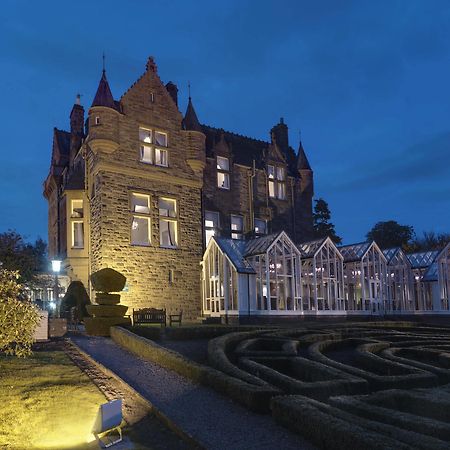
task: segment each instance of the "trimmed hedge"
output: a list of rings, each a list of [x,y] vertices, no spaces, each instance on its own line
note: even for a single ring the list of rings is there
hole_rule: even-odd
[[[370,353],[363,347],[359,349],[350,350],[352,357],[357,365],[346,364],[326,356],[322,352],[334,350],[340,346],[348,344],[355,344],[356,347],[360,345],[369,343],[373,346],[382,348],[387,343],[381,343],[367,342],[368,340],[355,339],[351,339],[322,341],[314,343],[308,348],[308,352],[311,358],[325,365],[334,367],[338,369],[364,379],[368,381],[371,388],[375,390],[390,389],[398,387],[408,388],[421,387],[431,387],[437,385],[437,377],[433,374],[420,369],[386,360]],[[389,368],[398,375],[392,375],[386,374]]]
[[[350,448],[369,450],[400,450],[413,448],[427,450],[431,449],[438,450],[448,449],[448,443],[410,430],[406,431],[385,423],[381,423],[366,419],[321,402],[301,396],[282,396],[273,398],[271,402],[272,415],[277,422],[300,434],[319,448],[326,449],[348,450]]]
[[[143,358],[153,362],[161,366],[174,371],[187,378],[197,383],[211,387],[217,391],[248,407],[252,411],[264,413],[269,412],[270,398],[281,393],[279,390],[270,386],[263,382],[259,385],[252,385],[238,379],[234,378],[212,368],[191,361],[178,353],[162,347],[152,341],[137,335],[122,327],[113,327],[111,330],[111,336],[114,341],[123,347]]]
[[[291,394],[300,394],[320,400],[325,400],[333,395],[354,394],[368,393],[368,382],[365,380],[323,365],[317,362],[298,357],[292,358],[276,357],[268,358],[254,357],[252,358],[240,358],[239,363],[240,367],[261,378],[273,385],[280,388],[284,392]]]

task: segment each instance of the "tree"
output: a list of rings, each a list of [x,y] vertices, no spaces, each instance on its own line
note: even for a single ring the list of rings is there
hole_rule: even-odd
[[[313,231],[314,237],[318,239],[327,237],[328,235],[336,244],[340,244],[343,240],[335,233],[335,226],[330,221],[331,217],[331,213],[328,205],[326,201],[320,198],[315,201],[313,216]]]
[[[413,227],[406,225],[401,225],[395,221],[391,220],[389,221],[376,223],[372,229],[366,234],[366,238],[370,241],[375,241],[381,249],[400,247],[407,249],[409,244],[415,235]]]
[[[0,267],[0,352],[21,357],[28,356],[31,352],[31,347],[33,343],[33,335],[40,318],[38,310],[27,298],[24,294],[22,286],[18,283],[19,275],[18,271],[10,271]]]
[[[20,283],[27,283],[32,282],[38,272],[45,270],[47,264],[46,251],[47,245],[41,238],[37,239],[34,244],[27,243],[20,234],[14,231],[0,233],[0,260],[3,269],[14,271],[20,272]]]
[[[450,233],[436,233],[432,231],[424,232],[423,233],[422,237],[415,237],[409,245],[408,250],[412,252],[418,252],[438,250],[442,250],[449,241],[450,243]]]

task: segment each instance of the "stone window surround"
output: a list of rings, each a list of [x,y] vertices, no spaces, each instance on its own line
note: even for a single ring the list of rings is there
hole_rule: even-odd
[[[150,194],[140,191],[134,190],[129,192],[129,209],[131,218],[130,225],[130,239],[129,241],[131,246],[144,247],[149,247],[152,242],[152,236],[151,229],[152,231],[151,210],[151,202],[152,198]],[[132,225],[135,217],[148,220],[148,243],[133,243],[132,229]],[[133,210],[133,195],[140,196],[146,196],[148,199],[148,213],[141,212],[137,212]]]
[[[169,167],[169,133],[161,129],[146,125],[140,123],[138,127],[139,151],[139,162],[144,164],[148,164],[159,167]],[[156,151],[157,149],[165,153],[166,164],[156,164]],[[166,139],[165,145],[159,145],[154,142],[156,133],[159,133],[165,135]],[[148,148],[151,152],[150,156],[150,160],[146,161],[143,159],[143,155],[142,151],[144,146]],[[150,136],[150,141],[141,140],[140,133],[141,129],[149,132]]]

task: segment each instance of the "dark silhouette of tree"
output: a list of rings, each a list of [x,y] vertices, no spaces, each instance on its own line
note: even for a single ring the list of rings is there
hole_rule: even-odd
[[[413,227],[406,225],[401,225],[395,221],[391,220],[392,221],[379,222],[366,234],[366,238],[370,241],[375,241],[379,246],[382,249],[397,247],[402,247],[403,249],[408,250],[410,244],[415,235]]]
[[[41,238],[37,239],[34,244],[27,243],[21,235],[15,231],[8,231],[0,234],[0,261],[3,269],[14,271],[18,271],[20,275],[19,283],[26,284],[34,280],[37,273],[43,271],[47,268],[47,257],[46,253],[47,245]]]
[[[447,244],[450,240],[450,233],[436,233],[432,231],[424,232],[421,237],[415,237],[410,244],[408,250],[412,252],[417,252],[437,250],[442,250]]]
[[[327,237],[328,235],[336,244],[340,244],[342,240],[336,233],[334,224],[330,222],[331,217],[331,213],[328,205],[326,201],[320,198],[315,201],[313,216],[313,230],[314,238],[318,239]]]

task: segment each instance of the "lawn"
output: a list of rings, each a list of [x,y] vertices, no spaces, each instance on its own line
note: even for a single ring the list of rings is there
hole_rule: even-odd
[[[85,374],[80,371],[62,351],[40,351],[27,358],[20,358],[0,356],[0,448],[9,450],[40,449],[93,449],[98,448],[91,431],[99,405],[107,401],[104,396]]]

